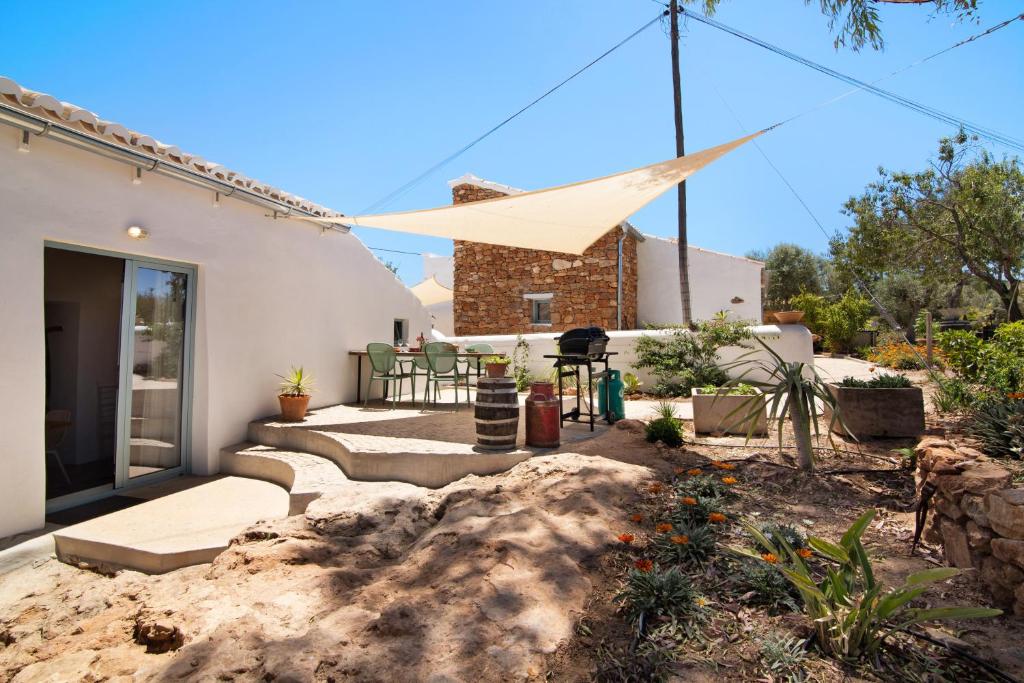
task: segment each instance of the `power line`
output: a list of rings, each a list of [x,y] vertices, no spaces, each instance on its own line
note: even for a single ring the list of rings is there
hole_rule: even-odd
[[[953,126],[962,128],[976,135],[1024,153],[1024,142],[998,131],[965,120],[929,106],[880,88],[820,64],[700,14],[680,8],[685,16],[734,36],[856,87],[854,91],[865,90],[882,98]],[[979,34],[924,59],[903,69],[909,68],[997,30],[1019,19],[1024,19],[1022,14]],[[783,123],[791,121],[852,93],[847,93],[787,119]]]
[[[417,185],[434,172],[454,160],[552,94],[659,21],[668,12],[663,12],[633,32],[578,70],[508,117],[453,153],[436,163],[414,178],[358,213],[367,213],[373,211],[390,203]]]
[[[368,246],[367,248],[371,250],[410,255],[422,256],[422,252],[416,252],[397,250],[393,249],[376,247]]]

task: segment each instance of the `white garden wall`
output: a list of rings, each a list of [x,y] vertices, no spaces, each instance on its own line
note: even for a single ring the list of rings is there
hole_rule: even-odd
[[[813,366],[814,360],[811,337],[807,328],[801,325],[759,325],[751,328],[755,336],[787,361],[805,363]],[[637,330],[633,331],[609,331],[608,350],[619,353],[611,359],[611,368],[634,372],[647,387],[651,387],[657,382],[650,372],[632,367],[636,360],[635,343],[640,336],[666,336],[674,333],[667,330]],[[556,333],[521,335],[530,345],[529,368],[533,376],[546,378],[551,373],[552,359],[544,359],[543,355],[557,353]],[[489,335],[466,337],[447,337],[435,334],[437,338],[461,345],[484,342],[492,345],[496,352],[503,352],[511,356],[517,342],[517,335]],[[770,354],[752,340],[753,350],[736,347],[730,347],[722,350],[719,355],[723,365],[739,360],[753,361],[770,359]],[[759,380],[766,379],[766,374],[747,365],[732,367],[729,372],[733,377],[750,370],[749,378]]]
[[[192,471],[202,474],[217,472],[219,448],[244,439],[248,421],[277,412],[277,374],[301,364],[316,377],[313,407],[355,399],[355,361],[347,353],[373,340],[391,341],[393,318],[408,318],[411,330],[430,330],[429,315],[414,296],[352,234],[322,233],[316,225],[301,221],[269,218],[266,210],[225,197],[214,207],[212,192],[169,178],[145,173],[141,185],[132,185],[129,166],[43,137],[32,137],[30,153],[18,153],[19,130],[0,126],[0,374],[3,390],[0,394],[0,459],[5,469],[0,481],[0,537],[42,526],[44,513],[44,338],[43,269],[44,240],[86,246],[125,254],[174,260],[198,266],[192,440]],[[145,241],[130,240],[125,231],[131,225],[143,226],[151,235]]]
[[[693,320],[710,320],[719,310],[730,311],[730,319],[760,321],[762,317],[761,288],[762,263],[746,258],[710,251],[690,245],[688,251],[692,314]],[[682,319],[679,289],[678,249],[676,241],[645,234],[646,239],[638,244],[638,320],[641,325],[678,324]]]

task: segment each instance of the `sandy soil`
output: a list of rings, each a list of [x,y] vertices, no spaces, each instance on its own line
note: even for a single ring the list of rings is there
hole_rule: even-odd
[[[558,454],[533,459],[500,476],[468,478],[437,491],[402,485],[357,500],[318,500],[306,515],[252,527],[213,563],[152,577],[125,570],[110,578],[51,560],[4,576],[0,590],[0,679],[19,681],[66,680],[431,680],[435,681],[520,679],[542,675],[546,656],[571,636],[573,623],[594,590],[592,571],[613,540],[609,531],[623,508],[632,506],[640,483],[651,476],[644,467],[575,454]],[[146,653],[150,650],[183,643],[179,649],[163,653]]]
[[[99,680],[392,681],[593,680],[597,674],[623,680],[609,662],[629,660],[633,633],[610,600],[652,531],[647,528],[670,501],[670,487],[651,493],[650,482],[671,482],[681,468],[706,467],[710,459],[735,462],[739,495],[729,516],[790,522],[815,535],[834,539],[868,506],[880,511],[864,539],[884,581],[891,585],[910,572],[942,563],[939,550],[925,547],[912,556],[914,479],[890,450],[909,443],[839,444],[846,452],[821,451],[818,474],[796,473],[790,453],[771,448],[776,439],[747,444],[740,438],[694,438],[680,450],[644,443],[641,423],[626,421],[595,439],[571,445],[571,451],[534,458],[499,476],[467,478],[439,490],[376,484],[364,494],[317,500],[304,515],[254,526],[213,563],[152,577],[126,570],[109,577],[49,560],[11,572],[0,579],[0,680],[29,681]],[[711,618],[678,654],[674,677],[686,681],[766,680],[757,655],[757,637],[771,631],[807,635],[804,617],[750,606],[730,588],[728,564],[714,562],[696,579],[709,598]],[[984,659],[1017,676],[1024,676],[1024,619],[1002,618],[945,626]],[[986,604],[987,597],[970,571],[927,594],[929,605]],[[814,656],[805,665],[812,681],[900,679]],[[961,680],[975,680],[963,663],[933,652],[928,655]],[[614,538],[622,530],[637,534],[637,544],[626,551]],[[743,542],[733,527],[721,543]],[[634,513],[644,514],[643,524],[629,521]]]

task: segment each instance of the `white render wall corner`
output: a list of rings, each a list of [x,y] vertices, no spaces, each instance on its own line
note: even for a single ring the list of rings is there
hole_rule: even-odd
[[[761,273],[763,266],[760,262],[690,246],[688,250],[692,314],[693,320],[709,320],[720,310],[729,310],[731,319],[760,322],[762,318],[761,285]],[[646,240],[638,243],[638,320],[641,325],[677,324],[682,321],[679,287],[678,250],[676,241],[645,234]],[[740,298],[743,302],[733,303],[733,298]]]
[[[267,210],[221,196],[220,207],[213,206],[212,192],[167,177],[143,173],[143,183],[134,186],[124,164],[44,138],[33,138],[30,154],[17,153],[18,130],[0,126],[0,316],[0,367],[6,391],[0,392],[0,458],[7,474],[0,478],[0,537],[42,526],[45,507],[43,241],[78,245],[130,255],[167,259],[197,266],[194,384],[192,402],[192,470],[199,474],[217,473],[219,448],[244,439],[248,421],[277,412],[277,374],[301,364],[316,377],[313,407],[355,399],[355,361],[347,353],[375,340],[391,341],[394,318],[409,319],[411,329],[430,330],[430,316],[413,295],[353,235],[322,231],[307,221],[269,219]],[[150,232],[147,240],[130,240],[125,231],[134,224]]]

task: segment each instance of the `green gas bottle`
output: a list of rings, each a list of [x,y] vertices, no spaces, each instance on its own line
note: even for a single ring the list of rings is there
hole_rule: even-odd
[[[607,410],[606,401],[605,382],[607,381],[609,386],[611,416],[613,421],[619,420],[625,418],[624,395],[624,385],[621,378],[621,371],[617,370],[609,370],[607,380],[603,378],[598,381],[598,409],[600,414],[605,415]]]

